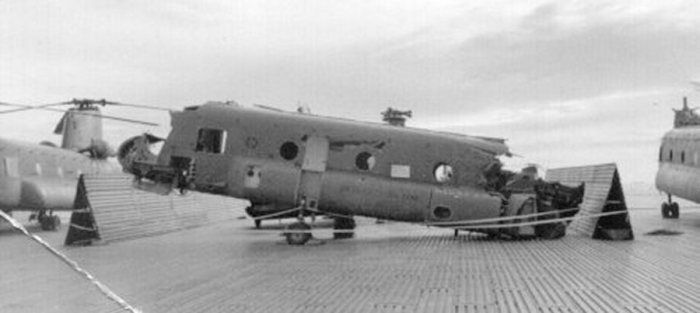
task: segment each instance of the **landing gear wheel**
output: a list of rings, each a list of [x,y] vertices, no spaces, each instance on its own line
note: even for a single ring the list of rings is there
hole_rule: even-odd
[[[679,218],[679,207],[678,203],[674,202],[672,203],[671,203],[669,207],[670,211],[670,217],[675,219]]]
[[[670,211],[669,204],[665,202],[663,203],[662,204],[661,209],[662,217],[665,218],[669,218],[670,216]]]
[[[37,219],[40,224],[42,230],[49,231],[53,231],[57,230],[61,223],[60,217],[55,215],[48,215],[44,213],[39,213]]]
[[[671,203],[663,203],[662,206],[662,217],[665,218],[670,218],[675,219],[679,218],[679,207],[678,203],[674,202],[669,202]]]
[[[301,222],[297,222],[286,227],[286,230],[291,232],[285,232],[284,234],[286,238],[287,243],[291,245],[303,245],[311,239],[311,234],[310,232],[311,228],[308,224]]]
[[[55,226],[53,219],[49,216],[45,215],[41,216],[41,214],[38,219],[39,222],[41,226],[41,229],[45,231],[52,231],[56,229]]]
[[[346,239],[354,237],[354,233],[348,231],[355,229],[356,224],[353,218],[343,218],[339,217],[335,218],[334,225],[334,230],[338,230],[343,232],[334,232],[334,239]]]
[[[262,220],[258,219],[255,219],[254,221],[255,227],[256,229],[260,229],[261,228],[261,224]]]

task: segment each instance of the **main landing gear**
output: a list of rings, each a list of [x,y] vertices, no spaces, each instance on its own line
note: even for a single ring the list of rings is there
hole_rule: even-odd
[[[303,218],[301,216],[298,221],[298,222],[288,225],[285,229],[284,235],[288,244],[293,245],[304,245],[312,238],[311,227],[305,223]],[[334,223],[334,239],[346,239],[353,238],[354,234],[353,230],[355,229],[356,225],[354,218],[346,218],[336,217]]]
[[[298,214],[298,222],[297,222],[286,227],[284,235],[288,244],[291,245],[303,245],[311,239],[312,235],[310,231],[311,227],[305,223],[304,218],[304,210],[306,207],[306,202],[303,198]]]
[[[56,215],[53,215],[53,211],[49,211],[47,215],[47,210],[40,210],[39,212],[31,214],[29,218],[29,222],[35,219],[39,222],[42,230],[49,231],[53,231],[57,230],[61,223],[60,217]]]
[[[355,229],[356,225],[355,220],[352,218],[340,217],[336,217],[334,221],[334,239],[346,239],[353,238],[354,234],[353,230]]]
[[[299,221],[286,227],[284,235],[288,244],[293,245],[303,245],[310,240],[312,236],[310,231],[311,227],[303,221],[301,217]]]
[[[679,206],[677,202],[672,202],[672,197],[669,193],[668,195],[668,202],[664,202],[661,207],[662,217],[665,218],[670,218],[677,219],[679,216]]]

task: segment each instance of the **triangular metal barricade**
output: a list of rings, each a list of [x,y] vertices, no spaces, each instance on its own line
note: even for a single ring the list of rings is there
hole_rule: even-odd
[[[632,240],[634,237],[628,209],[626,205],[624,194],[616,164],[612,163],[599,165],[552,169],[547,171],[545,180],[574,186],[585,182],[585,190],[584,199],[580,206],[580,210],[577,216],[582,217],[572,221],[566,229],[595,239],[612,240]]]
[[[73,245],[90,244],[94,241],[100,239],[99,233],[93,212],[89,201],[85,184],[84,176],[82,174],[78,181],[76,196],[68,230],[64,244],[67,245]]]

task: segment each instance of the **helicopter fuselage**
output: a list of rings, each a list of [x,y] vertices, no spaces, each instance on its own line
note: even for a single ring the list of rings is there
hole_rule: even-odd
[[[285,208],[304,206],[310,210],[347,216],[359,215],[407,222],[444,223],[495,218],[503,215],[510,196],[497,191],[504,175],[498,156],[509,154],[507,146],[500,140],[301,114],[243,108],[235,105],[209,104],[187,108],[181,112],[172,112],[172,130],[157,157],[137,145],[138,137],[124,143],[118,155],[124,168],[141,179],[146,179],[167,188],[188,189],[250,200],[253,206]]]

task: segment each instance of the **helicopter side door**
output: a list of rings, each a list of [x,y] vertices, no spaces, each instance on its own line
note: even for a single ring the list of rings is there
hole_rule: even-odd
[[[200,128],[197,135],[197,139],[195,147],[195,155],[193,163],[188,171],[188,175],[192,178],[197,189],[217,193],[223,193],[227,183],[228,163],[227,158],[227,131],[215,128]]]

